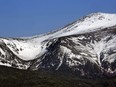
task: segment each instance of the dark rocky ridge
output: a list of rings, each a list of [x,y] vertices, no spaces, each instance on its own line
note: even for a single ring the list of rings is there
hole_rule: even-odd
[[[96,56],[92,55],[89,51],[90,50],[84,50],[84,47],[83,50],[82,51],[80,50],[79,48],[75,48],[76,46],[80,46],[81,48],[80,43],[83,46],[85,46],[91,43],[91,41],[94,45],[95,41],[97,42],[101,41],[101,39],[109,35],[111,36],[105,40],[107,44],[107,42],[112,39],[112,35],[113,37],[116,33],[116,29],[115,27],[111,27],[111,29],[108,29],[106,28],[102,30],[94,32],[87,33],[85,34],[75,35],[59,38],[54,44],[54,42],[47,48],[48,50],[48,52],[41,57],[42,60],[38,62],[37,61],[41,59],[39,58],[33,63],[30,68],[31,69],[37,70],[38,69],[42,69],[46,70],[55,71],[69,72],[73,73],[77,75],[86,76],[102,76],[103,74],[108,75],[110,75],[115,76],[116,72],[115,73],[116,67],[116,58],[114,62],[110,63],[106,60],[102,60],[104,59],[104,54],[102,51],[100,54],[100,60],[101,66],[98,61],[93,59],[93,57],[98,57],[96,53]],[[71,50],[71,52],[75,54],[76,55],[80,55],[82,56],[81,60],[75,57],[69,57],[70,54],[62,52],[61,46],[63,46]],[[113,52],[113,50],[110,50],[108,54],[109,55],[111,55],[116,54],[116,52]],[[75,38],[80,41],[76,42],[75,42],[71,39]],[[70,66],[69,62],[73,63],[76,62],[78,62],[73,65],[74,66]],[[111,71],[113,71],[113,73],[112,73],[108,71],[108,70],[110,66]],[[62,63],[60,67],[58,68],[59,65],[61,60],[62,60]],[[82,53],[82,52],[83,51],[85,51],[85,55],[80,54]],[[81,37],[83,36],[86,38],[80,39],[78,38]],[[94,49],[93,48],[92,45],[90,48]],[[91,62],[91,60],[93,61],[95,62]],[[78,64],[81,63],[83,64]],[[36,66],[37,66],[39,67],[35,67]],[[73,62],[72,60],[73,58]],[[89,58],[86,58],[87,57]],[[38,65],[39,63],[39,66]]]

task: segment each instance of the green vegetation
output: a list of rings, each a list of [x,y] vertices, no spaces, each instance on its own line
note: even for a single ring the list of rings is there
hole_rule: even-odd
[[[94,79],[95,80],[91,79],[82,78],[71,76],[65,75],[65,77],[62,73],[62,75],[49,73],[44,71],[37,71],[21,70],[15,69],[2,66],[0,66],[0,87],[116,87],[116,78],[110,78]]]

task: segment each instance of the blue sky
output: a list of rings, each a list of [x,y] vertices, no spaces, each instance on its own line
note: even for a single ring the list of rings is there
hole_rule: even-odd
[[[90,13],[97,12],[116,13],[116,0],[0,0],[0,37],[14,37],[29,36],[36,35],[41,33],[45,33],[49,31],[55,30],[76,20],[81,17],[86,15]]]

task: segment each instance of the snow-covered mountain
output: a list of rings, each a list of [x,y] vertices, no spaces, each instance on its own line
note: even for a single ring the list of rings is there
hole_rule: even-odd
[[[0,38],[0,65],[3,65],[17,68],[22,69],[27,69],[36,70],[40,69],[54,71],[70,72],[79,75],[84,76],[88,75],[92,76],[96,76],[104,74],[109,75],[116,75],[116,14],[97,13],[93,13],[91,14],[86,16],[62,28],[58,30],[44,34],[39,35],[30,37],[20,38]]]

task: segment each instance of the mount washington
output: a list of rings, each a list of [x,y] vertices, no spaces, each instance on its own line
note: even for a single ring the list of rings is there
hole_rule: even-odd
[[[116,74],[116,14],[100,13],[92,13],[60,29],[55,31],[44,34],[34,36],[30,37],[14,38],[0,38],[0,65],[5,66],[21,69],[38,70],[43,70],[63,72],[73,73],[80,76],[93,76],[91,77],[97,76],[101,76],[105,75],[110,76],[115,76]]]

